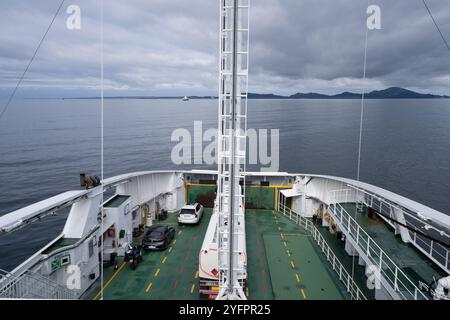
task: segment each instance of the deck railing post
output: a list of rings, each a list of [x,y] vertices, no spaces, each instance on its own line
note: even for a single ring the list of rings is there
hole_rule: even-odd
[[[398,291],[398,286],[397,282],[398,278],[398,269],[396,266],[395,270],[395,274],[394,285],[394,290],[397,291]]]
[[[383,252],[380,248],[379,265],[380,272],[381,274],[382,266],[382,260]]]
[[[446,255],[445,264],[446,268],[448,268],[449,256],[449,252],[450,251],[446,250]]]

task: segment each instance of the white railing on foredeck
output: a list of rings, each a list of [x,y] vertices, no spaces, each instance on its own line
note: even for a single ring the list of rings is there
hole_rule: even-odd
[[[392,220],[396,219],[393,210],[394,208],[403,211],[404,216],[412,216],[413,211],[407,209],[395,204],[388,200],[382,198],[368,191],[350,186],[352,188],[333,191],[335,197],[332,201],[343,203],[354,202],[358,201],[380,213],[382,218],[391,226],[395,228],[395,224]],[[440,267],[448,273],[450,272],[450,251],[447,247],[436,241],[420,235],[421,231],[417,227],[417,226],[407,220],[406,223],[410,229],[414,229],[414,231],[409,229],[410,242],[420,251]],[[417,222],[423,224],[425,227],[425,222]],[[439,233],[439,229],[435,232]],[[418,215],[417,211],[415,214]]]
[[[331,249],[319,230],[314,225],[312,221],[307,218],[301,216],[301,215],[287,207],[281,203],[278,203],[278,212],[282,213],[286,217],[293,221],[310,233],[325,256],[328,262],[331,264],[332,268],[338,275],[340,280],[345,286],[348,292],[353,300],[367,300],[367,299],[361,290]]]
[[[66,300],[71,299],[76,299],[77,297],[76,293],[64,287],[41,275],[30,271],[28,271],[18,276],[15,276],[10,273],[0,269],[0,299],[55,299],[59,300],[64,299]]]
[[[441,244],[433,240],[424,237],[416,232],[410,231],[410,241],[415,245],[417,249],[430,258],[437,264],[442,267],[448,272],[450,272],[450,260],[449,262],[450,255],[449,250]],[[417,228],[414,229],[417,230]]]
[[[348,197],[344,195],[346,190],[336,190],[331,192],[333,201],[331,201],[328,209],[341,230],[343,231],[347,238],[351,240],[359,254],[364,256],[369,260],[371,264],[377,267],[382,277],[393,290],[403,299],[429,299],[409,278],[356,221],[345,209],[339,202]]]

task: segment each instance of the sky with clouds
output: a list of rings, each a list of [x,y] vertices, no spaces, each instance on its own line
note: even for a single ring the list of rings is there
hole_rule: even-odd
[[[105,95],[215,95],[218,88],[218,30],[219,0],[110,0],[104,2],[104,83]],[[249,91],[253,92],[287,94],[312,91],[326,93],[335,93],[345,91],[362,91],[363,62],[367,0],[252,0],[251,5],[250,59]],[[370,0],[369,4],[380,5],[382,30],[368,31],[367,79],[364,85],[369,89],[379,89],[390,86],[400,86],[423,92],[450,94],[450,53],[444,45],[421,0]],[[100,70],[100,0],[67,0],[60,12],[17,93],[17,97],[54,97],[99,96]],[[13,89],[51,20],[61,0],[2,0],[0,14],[0,98],[5,98]],[[450,0],[427,0],[444,35],[450,39]],[[67,7],[74,4],[81,7],[81,30],[66,29]]]

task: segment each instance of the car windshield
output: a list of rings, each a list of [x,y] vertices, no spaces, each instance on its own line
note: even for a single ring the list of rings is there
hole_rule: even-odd
[[[157,230],[151,230],[147,235],[148,237],[155,238],[162,238],[164,234],[163,230],[159,229],[155,229]]]
[[[180,215],[193,215],[195,214],[195,210],[193,209],[182,209],[180,213]]]

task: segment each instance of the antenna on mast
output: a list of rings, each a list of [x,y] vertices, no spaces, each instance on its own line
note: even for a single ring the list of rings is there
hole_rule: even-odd
[[[218,235],[219,275],[219,292],[217,299],[229,300],[246,299],[244,292],[246,273],[246,266],[240,258],[246,242],[239,241],[243,235],[245,240],[245,224],[239,222],[245,219],[245,179],[246,141],[247,98],[248,88],[248,56],[249,34],[249,0],[220,0],[220,74],[219,97],[219,124],[218,147],[218,195],[219,217]],[[239,181],[243,181],[242,188]]]

